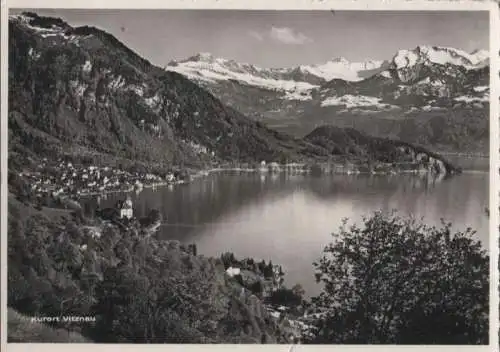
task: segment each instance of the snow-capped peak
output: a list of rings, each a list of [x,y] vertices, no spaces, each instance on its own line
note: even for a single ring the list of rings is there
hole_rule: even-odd
[[[477,59],[475,60],[482,61],[489,58],[489,51],[482,49],[477,49],[470,53],[472,54],[469,54]]]
[[[489,64],[489,58],[490,54],[488,50],[479,49],[474,51],[469,54],[475,59],[477,68],[483,67]]]
[[[285,68],[261,68],[255,65],[218,57],[206,52],[201,52],[181,61],[174,61],[168,64],[166,69],[180,73],[200,83],[209,85],[224,81],[228,82],[237,81],[244,85],[248,85],[281,92],[287,96],[309,97],[311,90],[320,86],[325,82],[337,79],[353,82],[361,81],[377,74],[386,79],[397,77],[404,82],[418,80],[420,70],[415,70],[416,65],[445,64],[459,65],[468,69],[482,67],[488,59],[489,53],[483,49],[470,53],[453,48],[430,46],[419,46],[411,50],[401,50],[393,57],[392,61],[374,60],[351,62],[344,57],[334,58],[322,64],[310,65],[301,65],[297,67]],[[394,77],[394,68],[397,72]]]
[[[358,81],[368,77],[368,76],[379,72],[384,65],[384,61],[380,61],[372,60],[364,62],[349,62],[345,57],[340,57],[319,65],[304,65],[300,66],[300,70],[316,76],[328,81],[334,79],[342,79],[348,81]]]
[[[17,21],[26,27],[37,30],[54,31],[62,31],[68,28],[70,26],[65,22],[59,18],[41,17],[36,14],[37,13],[27,12],[20,13],[22,14],[9,15],[9,21]]]
[[[450,64],[464,67],[468,69],[477,68],[477,66],[481,64],[489,57],[489,53],[483,49],[470,54],[464,51],[458,49],[447,47],[429,46],[423,45],[411,50],[399,50],[394,57],[392,61],[395,69],[409,68],[419,64],[431,63],[443,65]]]
[[[285,79],[282,75],[282,71],[275,69],[263,69],[250,64],[243,63],[239,63],[233,60],[229,60],[221,58],[217,58],[210,54],[206,53],[200,53],[182,61],[177,61],[169,63],[166,68],[169,71],[175,71],[199,82],[210,83],[221,81],[235,80],[248,85],[258,86],[264,89],[275,90],[292,93],[298,93],[307,92],[315,86],[306,82],[300,82]]]
[[[23,14],[9,15],[9,19],[12,20],[16,20],[26,24],[29,24],[33,18],[33,17],[26,13],[21,13]]]
[[[59,40],[68,40],[77,45],[80,39],[87,37],[74,34],[66,34],[72,28],[65,22],[59,18],[43,17],[31,12],[23,12],[22,14],[10,15],[9,19],[12,23],[16,23],[30,30],[41,38],[49,38],[52,40],[58,39]]]

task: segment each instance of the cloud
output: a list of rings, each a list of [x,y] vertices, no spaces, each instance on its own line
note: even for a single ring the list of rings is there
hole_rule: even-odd
[[[285,44],[294,45],[301,45],[312,41],[312,39],[308,37],[304,34],[299,32],[295,32],[292,28],[286,27],[272,27],[270,33],[270,37],[275,40]]]
[[[263,41],[264,39],[263,35],[260,33],[256,31],[252,31],[254,30],[248,32],[248,35],[255,39],[259,41]]]

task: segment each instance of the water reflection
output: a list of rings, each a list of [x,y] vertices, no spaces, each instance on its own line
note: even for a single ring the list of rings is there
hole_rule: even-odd
[[[370,175],[314,177],[302,175],[270,174],[211,175],[187,185],[181,185],[171,188],[145,189],[133,197],[135,214],[142,217],[152,209],[160,209],[169,225],[161,228],[160,236],[179,240],[188,243],[196,242],[201,254],[216,255],[226,251],[232,251],[238,256],[248,256],[280,263],[286,269],[286,279],[289,284],[300,282],[310,294],[318,293],[319,289],[314,281],[312,265],[330,239],[330,233],[338,229],[344,217],[356,223],[363,216],[378,210],[390,211],[396,209],[403,215],[413,215],[418,218],[423,217],[428,224],[439,225],[441,218],[453,223],[456,229],[463,230],[468,227],[475,229],[484,246],[488,249],[488,220],[483,208],[488,205],[488,173],[468,174],[450,178],[434,178],[423,175],[390,176]],[[106,200],[100,199],[101,205],[113,205],[116,199],[124,196],[112,194]]]
[[[329,178],[308,179],[308,187],[320,197],[338,196],[338,194],[349,194],[355,192],[365,194],[378,194],[382,189],[385,194],[393,194],[399,192],[411,192],[415,191],[419,193],[423,192],[425,193],[430,192],[442,183],[449,179],[443,176],[435,177],[431,175],[415,175],[390,175],[386,176],[382,175],[354,175],[348,176],[336,175]]]

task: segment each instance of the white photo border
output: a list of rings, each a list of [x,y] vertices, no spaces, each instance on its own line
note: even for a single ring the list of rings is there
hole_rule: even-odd
[[[382,351],[388,350],[435,351],[498,351],[499,343],[499,275],[498,269],[499,249],[499,238],[500,152],[499,104],[500,92],[499,77],[500,29],[499,4],[493,1],[472,1],[368,0],[247,0],[143,0],[139,2],[125,2],[116,0],[20,0],[1,0],[1,59],[0,63],[1,123],[1,190],[0,195],[1,225],[1,304],[0,308],[1,320],[1,350],[10,351],[67,351],[69,347],[74,352],[84,352],[91,347],[94,352],[107,351],[134,351],[138,349],[152,351],[253,351],[257,349],[264,351],[327,351],[333,348],[337,351],[356,351],[361,348]],[[153,345],[119,344],[66,344],[6,343],[7,335],[7,297],[6,293],[7,277],[7,191],[8,119],[7,113],[8,91],[8,8],[107,9],[194,9],[311,10],[347,10],[370,11],[382,10],[403,11],[489,11],[490,15],[490,150],[490,183],[489,187],[490,229],[490,326],[489,346],[431,346],[417,345],[413,346],[395,345],[327,345],[323,346],[291,345],[183,345],[179,344]]]

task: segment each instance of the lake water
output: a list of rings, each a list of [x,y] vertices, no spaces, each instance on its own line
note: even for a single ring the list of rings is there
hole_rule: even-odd
[[[431,225],[440,225],[440,218],[453,223],[456,230],[464,230],[468,227],[475,229],[484,247],[488,248],[488,219],[484,210],[488,205],[488,172],[471,172],[447,179],[433,180],[423,176],[379,176],[361,175],[353,176],[341,175],[318,177],[307,176],[242,174],[216,174],[196,180],[192,184],[143,190],[139,195],[132,193],[135,215],[144,217],[152,208],[161,210],[166,223],[160,230],[159,236],[170,239],[177,239],[185,244],[196,243],[199,253],[210,256],[217,256],[226,251],[234,252],[237,258],[250,257],[272,261],[283,266],[287,287],[299,283],[305,288],[307,295],[317,295],[321,287],[315,283],[312,262],[319,258],[325,245],[331,240],[331,233],[339,228],[343,218],[349,218],[351,223],[359,221],[363,215],[368,215],[378,210],[389,211],[396,209],[400,215],[412,214]],[[124,195],[114,194],[100,200],[102,206],[111,206],[118,199],[123,199]]]

